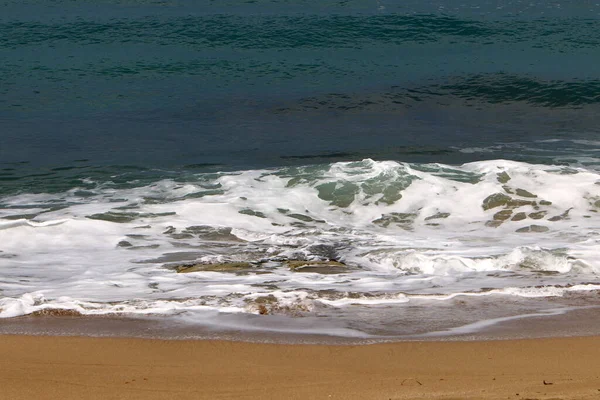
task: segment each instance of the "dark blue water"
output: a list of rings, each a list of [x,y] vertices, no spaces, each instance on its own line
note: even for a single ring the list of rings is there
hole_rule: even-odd
[[[600,72],[600,6],[594,1],[460,1],[450,0],[393,2],[386,0],[310,1],[207,1],[52,1],[1,1],[0,26],[0,162],[5,168],[5,182],[45,169],[128,165],[182,172],[200,169],[240,169],[365,159],[458,164],[475,160],[505,158],[535,163],[595,165],[597,153],[591,144],[599,134]]]

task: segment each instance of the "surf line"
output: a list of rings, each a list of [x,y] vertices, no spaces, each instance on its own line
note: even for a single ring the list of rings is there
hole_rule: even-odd
[[[430,332],[414,336],[416,337],[437,337],[446,336],[461,335],[483,331],[485,329],[498,324],[509,321],[537,317],[542,317],[562,315],[572,311],[584,309],[599,308],[600,306],[582,306],[578,307],[567,307],[542,310],[540,312],[504,317],[483,320],[468,324],[444,330]]]

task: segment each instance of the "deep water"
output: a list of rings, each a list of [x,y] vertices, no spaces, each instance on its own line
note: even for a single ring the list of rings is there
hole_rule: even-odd
[[[543,163],[588,161],[588,141],[597,139],[600,95],[599,6],[590,0],[567,4],[556,1],[393,1],[379,0],[329,1],[56,1],[51,3],[31,1],[3,1],[0,17],[0,163],[10,169],[13,162],[42,167],[73,167],[82,164],[100,166],[175,167],[217,165],[223,170],[365,159],[451,163],[501,158]]]

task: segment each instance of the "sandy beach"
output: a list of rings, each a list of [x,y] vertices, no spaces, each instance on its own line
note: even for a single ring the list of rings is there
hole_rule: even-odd
[[[600,337],[595,337],[461,342],[407,342],[354,346],[264,344],[220,341],[175,341],[120,338],[66,337],[4,335],[0,337],[0,398],[4,400],[35,399],[62,400],[73,399],[394,399],[596,399],[600,394]]]

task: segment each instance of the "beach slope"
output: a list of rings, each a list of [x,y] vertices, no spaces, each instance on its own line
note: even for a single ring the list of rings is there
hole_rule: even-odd
[[[323,399],[600,399],[600,337],[593,337],[469,342],[414,342],[353,346],[264,344],[220,341],[175,341],[116,338],[22,336],[2,335],[0,339],[0,398],[8,400],[33,399],[63,400],[80,399]]]

